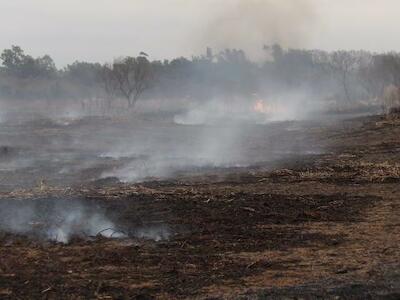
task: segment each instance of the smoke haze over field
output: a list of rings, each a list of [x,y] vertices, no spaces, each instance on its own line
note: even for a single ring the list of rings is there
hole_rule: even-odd
[[[141,0],[31,1],[23,0],[1,1],[0,47],[11,47],[2,51],[0,75],[0,122],[11,126],[16,137],[13,144],[6,129],[0,139],[3,144],[0,171],[7,180],[8,172],[21,171],[21,176],[8,181],[11,187],[34,182],[22,170],[39,168],[44,176],[64,184],[77,182],[81,176],[92,180],[114,177],[127,182],[173,176],[183,169],[247,166],[275,159],[283,153],[299,154],[311,151],[290,143],[277,150],[272,142],[262,144],[263,150],[252,155],[246,139],[253,129],[272,122],[314,119],[326,113],[354,110],[363,113],[377,110],[377,100],[386,84],[400,85],[399,72],[391,66],[400,56],[381,57],[367,51],[324,51],[322,48],[363,47],[363,33],[368,29],[368,39],[380,44],[375,36],[389,37],[398,21],[392,13],[398,5],[393,0],[379,1],[361,1],[293,0],[169,0],[149,1]],[[44,136],[40,144],[49,148],[39,152],[34,149],[37,141],[26,138],[27,134],[17,123],[24,123],[33,129],[43,126],[63,128],[69,135]],[[84,117],[107,117],[98,124],[104,125],[103,131],[84,124],[97,124],[96,120]],[[132,123],[107,123],[116,117],[127,117]],[[148,124],[136,117],[136,111],[153,121]],[[64,68],[57,68],[54,62],[64,64],[80,59]],[[360,39],[349,36],[355,29]],[[188,59],[180,55],[199,54]],[[315,46],[320,50],[303,50]],[[93,176],[82,175],[85,171]]]
[[[329,50],[341,48],[346,49],[363,49],[375,51],[386,51],[400,49],[400,40],[393,38],[400,23],[397,13],[400,8],[399,2],[395,0],[355,0],[351,1],[343,0],[216,0],[163,0],[157,1],[133,0],[88,0],[84,1],[72,0],[12,0],[0,0],[1,9],[0,48],[5,48],[13,44],[19,45],[36,55],[50,53],[61,66],[70,63],[76,59],[90,61],[109,61],[120,55],[134,55],[142,51],[148,51],[153,58],[162,59],[203,52],[206,46],[243,48],[256,57],[263,44],[277,42],[289,47],[321,48]]]
[[[277,43],[286,47],[304,47],[307,43],[312,35],[316,19],[315,10],[310,0],[287,1],[265,0],[235,0],[225,4],[222,10],[218,12],[207,26],[199,46],[209,45],[214,48],[220,49],[229,48],[235,48],[244,49],[249,56],[255,60],[265,59],[265,53],[263,53],[262,45]]]

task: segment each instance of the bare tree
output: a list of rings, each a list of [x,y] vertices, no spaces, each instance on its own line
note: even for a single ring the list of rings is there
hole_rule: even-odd
[[[383,110],[387,115],[394,114],[398,114],[400,111],[400,88],[392,84],[390,85],[385,87],[384,90],[382,98],[382,106]]]
[[[359,64],[360,58],[359,54],[355,51],[336,51],[331,53],[329,57],[329,66],[338,77],[343,89],[346,100],[349,102],[351,101],[349,82],[350,76],[356,71]]]
[[[358,78],[361,85],[367,93],[368,96],[374,99],[377,99],[382,96],[385,85],[384,73],[377,63],[376,57],[372,55],[367,55],[363,60],[358,71]]]
[[[118,88],[118,84],[114,76],[113,71],[113,66],[109,64],[104,64],[106,65],[103,65],[99,73],[99,78],[106,96],[106,100],[107,108],[109,111],[111,108],[112,101],[117,97]]]
[[[116,84],[118,91],[127,101],[129,108],[133,108],[144,91],[150,87],[151,82],[152,78],[152,74],[151,65],[147,58],[145,53],[141,53],[141,55],[135,58],[133,57],[127,57],[113,63],[112,68],[112,72],[109,74],[112,75],[112,81],[108,82],[111,84]]]
[[[382,70],[381,73],[387,84],[392,84],[396,86],[400,86],[400,54],[396,53],[388,53],[384,54],[375,56],[375,64],[377,68],[378,69]]]

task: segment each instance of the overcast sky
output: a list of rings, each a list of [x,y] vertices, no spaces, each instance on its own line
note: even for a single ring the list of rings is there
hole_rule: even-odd
[[[21,46],[29,53],[35,56],[49,53],[60,67],[75,60],[97,61],[104,62],[123,55],[137,55],[141,50],[149,53],[153,59],[187,56],[204,52],[207,45],[220,48],[227,47],[245,48],[255,58],[264,43],[279,42],[289,47],[320,48],[329,50],[336,49],[364,49],[374,51],[400,50],[400,0],[395,0],[0,0],[0,49],[8,48],[12,44]]]

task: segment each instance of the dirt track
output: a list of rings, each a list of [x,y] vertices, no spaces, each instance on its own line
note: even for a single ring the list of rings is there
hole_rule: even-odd
[[[127,228],[141,224],[166,223],[174,233],[171,239],[158,242],[135,239],[74,239],[68,246],[5,233],[0,233],[0,299],[113,299],[236,298],[265,299],[290,297],[349,299],[383,298],[397,299],[400,295],[400,187],[400,122],[383,120],[377,117],[353,120],[309,132],[307,136],[320,141],[325,145],[328,154],[294,157],[288,162],[276,163],[273,170],[268,165],[228,170],[211,170],[205,175],[182,176],[174,180],[133,185],[119,184],[78,187],[69,190],[48,187],[2,194],[3,200],[19,199],[44,203],[69,196],[102,206],[111,217]]]

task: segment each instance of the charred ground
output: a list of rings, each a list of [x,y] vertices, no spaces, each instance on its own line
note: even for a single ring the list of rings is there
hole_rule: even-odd
[[[287,132],[275,150],[288,149],[288,143],[295,138],[298,142],[290,145],[297,153],[308,145],[325,149],[325,154],[293,154],[249,167],[203,169],[176,174],[175,179],[134,184],[123,184],[111,180],[74,182],[69,189],[55,182],[31,188],[21,189],[28,181],[33,185],[34,180],[27,175],[21,185],[1,194],[2,201],[15,201],[22,205],[33,202],[42,208],[44,216],[54,201],[78,199],[91,207],[99,207],[123,231],[142,226],[166,225],[172,234],[168,240],[152,241],[130,237],[122,239],[108,239],[100,237],[74,237],[69,244],[59,244],[24,235],[17,235],[4,232],[0,234],[0,297],[7,299],[43,298],[48,299],[80,299],[225,298],[254,299],[294,297],[320,298],[398,298],[400,291],[399,252],[400,178],[400,121],[394,120],[388,121],[380,117],[369,117],[331,123],[317,122],[302,125],[301,129]],[[68,129],[40,124],[35,127],[31,124],[28,128],[35,128],[45,142],[52,129],[68,137]],[[19,155],[20,151],[28,151],[24,144],[2,151],[2,156]],[[281,126],[276,126],[262,142],[257,140],[255,148],[261,143],[270,143],[273,136],[281,135]],[[89,168],[85,174],[97,174],[97,168]],[[19,133],[27,135],[28,129],[21,125]],[[10,170],[2,175],[12,176]],[[74,126],[96,126],[90,124]],[[119,160],[109,164],[120,164]]]

